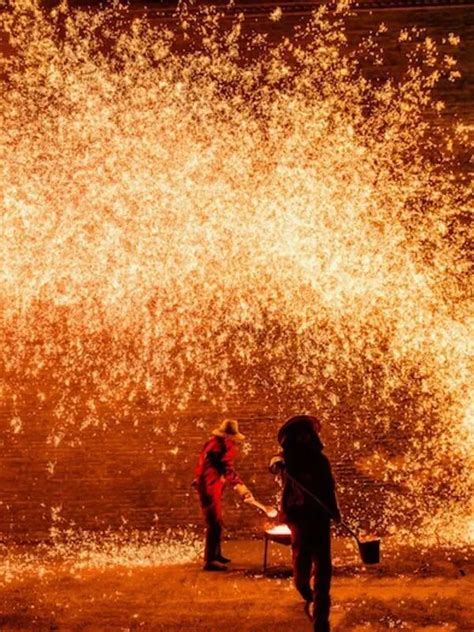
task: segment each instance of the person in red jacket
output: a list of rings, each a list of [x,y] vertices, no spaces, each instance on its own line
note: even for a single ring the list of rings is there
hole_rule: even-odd
[[[245,437],[239,432],[238,423],[234,420],[225,420],[220,426],[212,432],[212,437],[207,441],[202,450],[196,467],[193,485],[197,490],[206,525],[206,530],[204,560],[204,571],[224,571],[228,568],[224,565],[232,560],[223,556],[221,550],[221,541],[223,524],[222,513],[222,495],[225,484],[231,485],[234,489],[245,502],[253,501],[253,496],[234,469],[234,459],[237,453],[236,444],[243,441]]]
[[[330,520],[340,522],[341,518],[335,491],[335,485],[329,461],[322,451],[323,447],[319,435],[321,424],[317,418],[309,415],[297,415],[289,419],[278,431],[278,441],[282,449],[278,456],[274,457],[270,464],[270,472],[281,475],[283,486],[280,517],[291,529],[294,578],[296,588],[306,602],[308,613],[310,604],[313,603],[313,632],[329,632],[330,590],[332,571],[330,535]],[[325,509],[301,488],[300,484],[323,503]],[[311,588],[310,579],[314,569],[314,589]]]

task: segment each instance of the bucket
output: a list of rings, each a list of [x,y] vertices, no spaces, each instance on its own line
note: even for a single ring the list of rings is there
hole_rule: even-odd
[[[375,564],[379,563],[380,559],[380,540],[373,540],[364,542],[358,541],[358,545],[360,553],[362,560],[365,564]]]

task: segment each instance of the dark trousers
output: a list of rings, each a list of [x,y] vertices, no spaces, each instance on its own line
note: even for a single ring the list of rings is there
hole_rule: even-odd
[[[198,488],[201,506],[205,520],[206,528],[204,558],[204,563],[209,563],[215,561],[221,554],[221,539],[223,527],[222,510],[222,506],[221,502],[222,496],[222,485],[217,485],[210,488],[203,485]]]
[[[221,556],[221,540],[223,524],[222,523],[222,519],[215,510],[214,508],[205,510],[206,530],[204,559],[205,563],[212,562]]]
[[[314,601],[314,632],[329,632],[330,628],[329,620],[330,604],[330,588],[332,573],[330,534],[330,520],[304,519],[289,524],[292,536],[292,544],[293,566],[295,585],[305,601]],[[312,573],[314,574],[314,585],[312,590],[310,581]]]

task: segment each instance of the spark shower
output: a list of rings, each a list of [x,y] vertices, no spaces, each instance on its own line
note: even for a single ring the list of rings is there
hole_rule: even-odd
[[[398,78],[376,75],[384,56],[379,41],[384,25],[356,47],[348,45],[345,29],[347,8],[319,7],[307,24],[276,43],[236,15],[230,20],[213,8],[194,12],[184,5],[173,28],[130,17],[126,9],[77,10],[66,5],[44,10],[36,0],[3,0],[0,27],[5,43],[0,61],[1,293],[1,392],[3,404],[11,412],[10,431],[21,436],[30,421],[18,412],[25,402],[52,410],[51,443],[93,425],[114,426],[144,408],[157,416],[187,409],[197,402],[223,410],[229,400],[258,399],[277,415],[290,404],[320,411],[339,445],[359,456],[385,481],[403,485],[404,493],[389,500],[384,518],[388,528],[403,515],[416,516],[427,536],[466,541],[473,425],[472,378],[472,319],[466,226],[470,197],[458,151],[467,141],[463,124],[442,124],[443,103],[435,96],[438,83],[457,80],[455,33],[436,43],[417,28],[397,34],[406,52],[404,73]],[[391,453],[376,440],[381,436],[398,437]]]

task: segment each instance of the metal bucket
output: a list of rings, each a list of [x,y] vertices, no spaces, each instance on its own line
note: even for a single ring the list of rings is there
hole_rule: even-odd
[[[366,564],[378,564],[380,561],[380,540],[373,540],[364,542],[358,541],[358,545],[360,554],[362,561]]]

